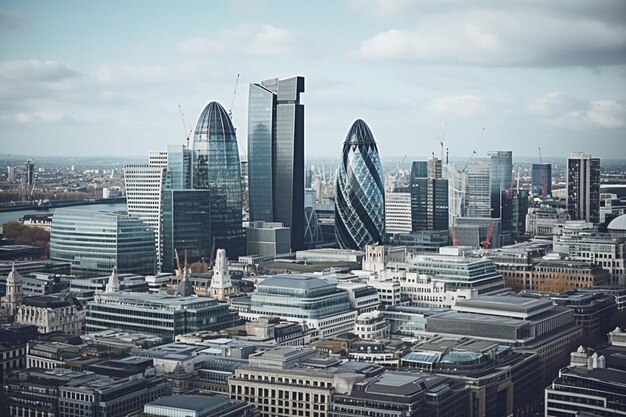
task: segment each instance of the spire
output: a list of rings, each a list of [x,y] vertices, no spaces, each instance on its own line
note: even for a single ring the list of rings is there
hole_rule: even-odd
[[[10,272],[7,277],[7,283],[18,283],[22,281],[22,277],[16,269],[15,264],[15,262],[12,263],[12,268]]]
[[[117,268],[118,267],[114,266],[112,272],[112,273],[109,278],[108,282],[106,286],[105,293],[114,293],[119,291],[119,283],[117,271]]]
[[[216,259],[211,282],[211,288],[218,289],[223,289],[232,287],[230,276],[228,269],[228,262],[226,256],[226,251],[223,249],[217,249]]]

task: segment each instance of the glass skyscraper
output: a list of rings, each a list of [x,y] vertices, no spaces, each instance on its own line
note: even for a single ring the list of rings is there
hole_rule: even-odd
[[[502,233],[509,236],[504,239],[506,243],[510,237],[512,226],[513,213],[512,200],[512,151],[498,151],[489,153],[491,159],[490,170],[490,182],[491,218],[501,218]]]
[[[63,208],[55,211],[52,222],[50,244],[50,257],[54,260],[70,262],[72,273],[91,275],[109,274],[115,266],[120,273],[154,274],[156,267],[156,255],[154,235],[152,228],[141,219],[121,213],[99,212],[82,209]]]
[[[412,231],[437,230],[447,230],[449,217],[448,208],[448,179],[441,179],[441,161],[436,158],[432,158],[427,161],[413,161],[409,182],[409,189],[411,196],[411,209]]]
[[[177,190],[165,190],[163,197],[163,229],[162,233],[163,239],[163,254],[162,269],[167,272],[176,270],[175,257],[175,248],[181,257],[186,249],[189,263],[211,258],[212,254],[218,249],[213,247],[210,210],[211,202],[211,190],[202,190],[181,189]]]
[[[195,131],[193,144],[192,183],[194,189],[201,189],[210,190],[211,197],[210,212],[213,247],[225,249],[227,254],[235,259],[245,251],[245,237],[242,225],[242,194],[240,162],[235,130],[225,109],[218,102],[210,102],[200,116]]]
[[[382,180],[382,168],[378,153],[377,146],[371,131],[363,120],[358,119],[354,122],[347,135],[343,145],[342,159],[339,165],[336,183],[335,232],[337,243],[341,249],[362,249],[366,244],[383,243],[385,231],[384,217],[385,213],[384,188]]]
[[[304,77],[293,77],[286,79],[270,79],[257,84],[250,84],[248,122],[248,139],[249,203],[251,221],[280,222],[291,229],[291,243],[294,250],[303,249],[304,241],[304,107],[300,102],[300,94],[304,92]]]
[[[537,196],[541,196],[543,191],[543,180],[545,176],[546,195],[552,195],[552,168],[551,164],[532,164],[532,187],[531,191],[533,195]]]

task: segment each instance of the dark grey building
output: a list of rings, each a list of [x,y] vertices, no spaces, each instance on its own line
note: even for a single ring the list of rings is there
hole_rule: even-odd
[[[229,256],[235,259],[245,251],[245,236],[242,224],[242,192],[241,169],[235,129],[225,109],[218,102],[210,102],[200,116],[195,131],[193,145],[193,158],[192,183],[194,189],[210,190],[211,198],[210,210],[211,228],[211,236],[216,248],[224,248]]]
[[[409,191],[411,195],[411,218],[413,231],[438,230],[447,230],[449,217],[448,214],[448,179],[441,179],[441,161],[433,157],[427,161],[413,161],[409,182]]]
[[[599,223],[600,192],[600,158],[592,158],[590,154],[582,153],[572,153],[568,159],[567,164],[567,209],[572,220],[583,220],[594,223]]]
[[[285,79],[273,79],[264,81],[259,84],[250,84],[248,123],[249,204],[251,221],[279,222],[291,228],[291,244],[294,251],[304,249],[304,107],[300,102],[300,94],[304,92],[304,77],[297,76]]]
[[[166,189],[163,193],[162,213],[162,236],[163,248],[162,271],[172,271],[176,270],[175,255],[175,248],[182,257],[183,251],[187,251],[188,259],[190,263],[210,258],[217,249],[211,226],[211,209],[212,195],[211,190],[202,189],[186,190],[181,189],[175,190]]]
[[[531,191],[534,196],[547,196],[552,194],[552,164],[532,164],[531,184],[532,186]],[[544,194],[543,185],[545,182],[545,192]]]
[[[511,240],[513,215],[512,194],[512,151],[497,151],[490,153],[490,186],[491,218],[497,218],[501,219],[501,240],[504,245]]]
[[[374,137],[366,123],[359,118],[352,125],[343,144],[342,157],[338,170],[335,191],[335,232],[337,243],[341,249],[351,249],[358,250],[369,244],[382,243],[385,235],[385,199],[382,167]]]

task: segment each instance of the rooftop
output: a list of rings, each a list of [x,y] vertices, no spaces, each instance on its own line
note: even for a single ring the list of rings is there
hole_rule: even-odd
[[[230,404],[230,400],[228,397],[219,395],[210,396],[188,395],[171,395],[169,396],[164,396],[145,405],[150,406],[158,406],[172,408],[176,408],[184,410],[191,410],[196,412],[205,411],[210,411],[218,409]]]

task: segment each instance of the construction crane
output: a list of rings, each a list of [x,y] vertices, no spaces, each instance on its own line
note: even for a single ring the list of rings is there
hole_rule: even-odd
[[[457,234],[457,230],[456,226],[452,226],[451,228],[450,226],[450,234],[452,238],[453,244],[453,246],[459,246],[459,242]]]
[[[448,122],[445,123],[445,124],[443,133],[441,139],[438,136],[437,139],[440,145],[440,160],[443,161],[444,149],[445,133],[446,135],[447,126]]]
[[[240,75],[238,72],[236,79],[234,90],[228,113],[228,114],[232,121],[232,109],[233,109],[237,91]]]
[[[181,105],[178,105],[184,130],[184,134],[186,137],[186,143],[187,149],[189,149],[190,141],[190,137],[193,131],[194,130],[188,130],[188,128],[185,120],[184,113],[182,109]]]
[[[545,166],[543,163],[543,161],[541,147],[538,147],[540,164],[541,168],[541,192],[542,197],[546,197],[547,195],[547,183],[546,179]]]
[[[188,273],[188,252],[186,248],[184,251],[184,263],[182,266],[181,264],[178,252],[176,248],[174,250],[176,263],[177,265],[177,275],[179,279],[183,279]]]
[[[488,249],[490,248],[491,240],[493,235],[494,229],[494,222],[492,219],[489,224],[483,245],[483,249],[487,250]]]

